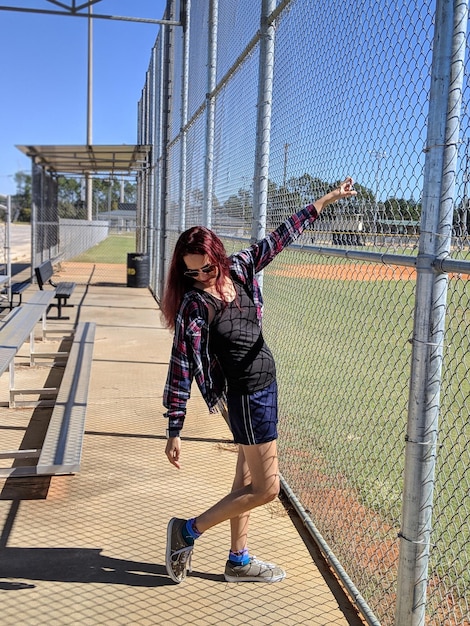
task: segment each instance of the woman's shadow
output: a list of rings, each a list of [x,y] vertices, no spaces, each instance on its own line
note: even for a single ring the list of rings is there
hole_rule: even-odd
[[[161,565],[107,557],[101,554],[101,549],[67,548],[16,548],[12,547],[0,549],[0,577],[10,579],[59,581],[64,582],[109,583],[135,586],[152,587],[173,584],[167,575],[165,567]],[[10,589],[17,588],[25,588],[14,584]]]
[[[108,557],[101,554],[102,549],[84,548],[22,548],[9,547],[0,549],[0,578],[27,580],[37,580],[67,582],[106,583],[143,587],[156,587],[176,584],[169,578],[164,565]],[[10,579],[8,582],[0,581],[0,589],[16,590],[32,587],[25,583],[13,583]],[[221,575],[193,572],[193,576],[218,581],[224,580]]]

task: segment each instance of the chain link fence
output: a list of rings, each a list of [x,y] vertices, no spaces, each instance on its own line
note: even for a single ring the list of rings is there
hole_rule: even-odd
[[[32,163],[32,256],[29,274],[34,278],[34,268],[48,258],[55,264],[55,272],[60,274],[63,269],[79,284],[98,284],[125,285],[128,278],[128,254],[134,254],[142,228],[138,229],[135,195],[137,185],[126,182],[124,178],[96,176],[91,181],[91,204],[89,213],[85,202],[82,198],[86,180],[78,175],[59,178],[40,165]]]
[[[470,397],[470,249],[469,226],[470,84],[467,66],[467,3],[455,1],[323,3],[316,0],[220,0],[167,3],[166,19],[182,18],[183,28],[162,27],[152,53],[139,116],[140,143],[153,143],[152,170],[142,174],[140,219],[151,231],[151,245],[141,250],[151,255],[151,288],[159,299],[174,244],[181,230],[202,222],[223,237],[229,253],[245,246],[350,174],[356,179],[357,198],[329,206],[318,221],[264,271],[265,316],[264,333],[277,361],[280,388],[280,458],[284,489],[369,624],[455,626],[469,625]]]

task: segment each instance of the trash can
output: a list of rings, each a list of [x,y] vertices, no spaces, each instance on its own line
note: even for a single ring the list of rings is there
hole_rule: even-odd
[[[148,254],[134,253],[127,253],[127,287],[141,288],[145,288],[149,286],[150,278],[150,260]]]

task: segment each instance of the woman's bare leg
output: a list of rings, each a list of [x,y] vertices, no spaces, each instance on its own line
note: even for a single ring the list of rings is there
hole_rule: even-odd
[[[250,511],[247,511],[230,519],[231,533],[231,550],[235,552],[243,550],[247,545],[247,541]],[[232,491],[236,491],[250,484],[251,482],[251,476],[244,454],[243,447],[239,446],[235,477],[232,486]]]
[[[234,483],[235,488],[230,493],[201,515],[196,518],[197,529],[202,533],[214,526],[229,519],[239,518],[235,525],[237,537],[232,536],[232,549],[243,549],[246,539],[246,530],[241,516],[252,509],[273,500],[279,494],[279,478],[276,440],[267,443],[252,445],[240,445],[241,450],[237,464],[237,470]],[[250,475],[250,480],[249,484],[244,484],[246,474],[245,463]],[[244,458],[240,458],[242,453]],[[243,486],[238,486],[243,482]],[[240,548],[238,546],[243,543]]]

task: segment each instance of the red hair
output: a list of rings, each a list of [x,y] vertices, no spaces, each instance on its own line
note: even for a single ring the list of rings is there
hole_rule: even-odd
[[[174,330],[176,316],[185,293],[193,287],[194,280],[184,275],[187,268],[183,257],[189,254],[207,255],[211,264],[216,264],[218,271],[216,282],[216,289],[223,301],[225,301],[222,289],[225,279],[229,274],[229,261],[226,251],[222,242],[213,231],[205,227],[195,226],[183,232],[178,238],[170,264],[161,305],[162,314],[167,327]]]

